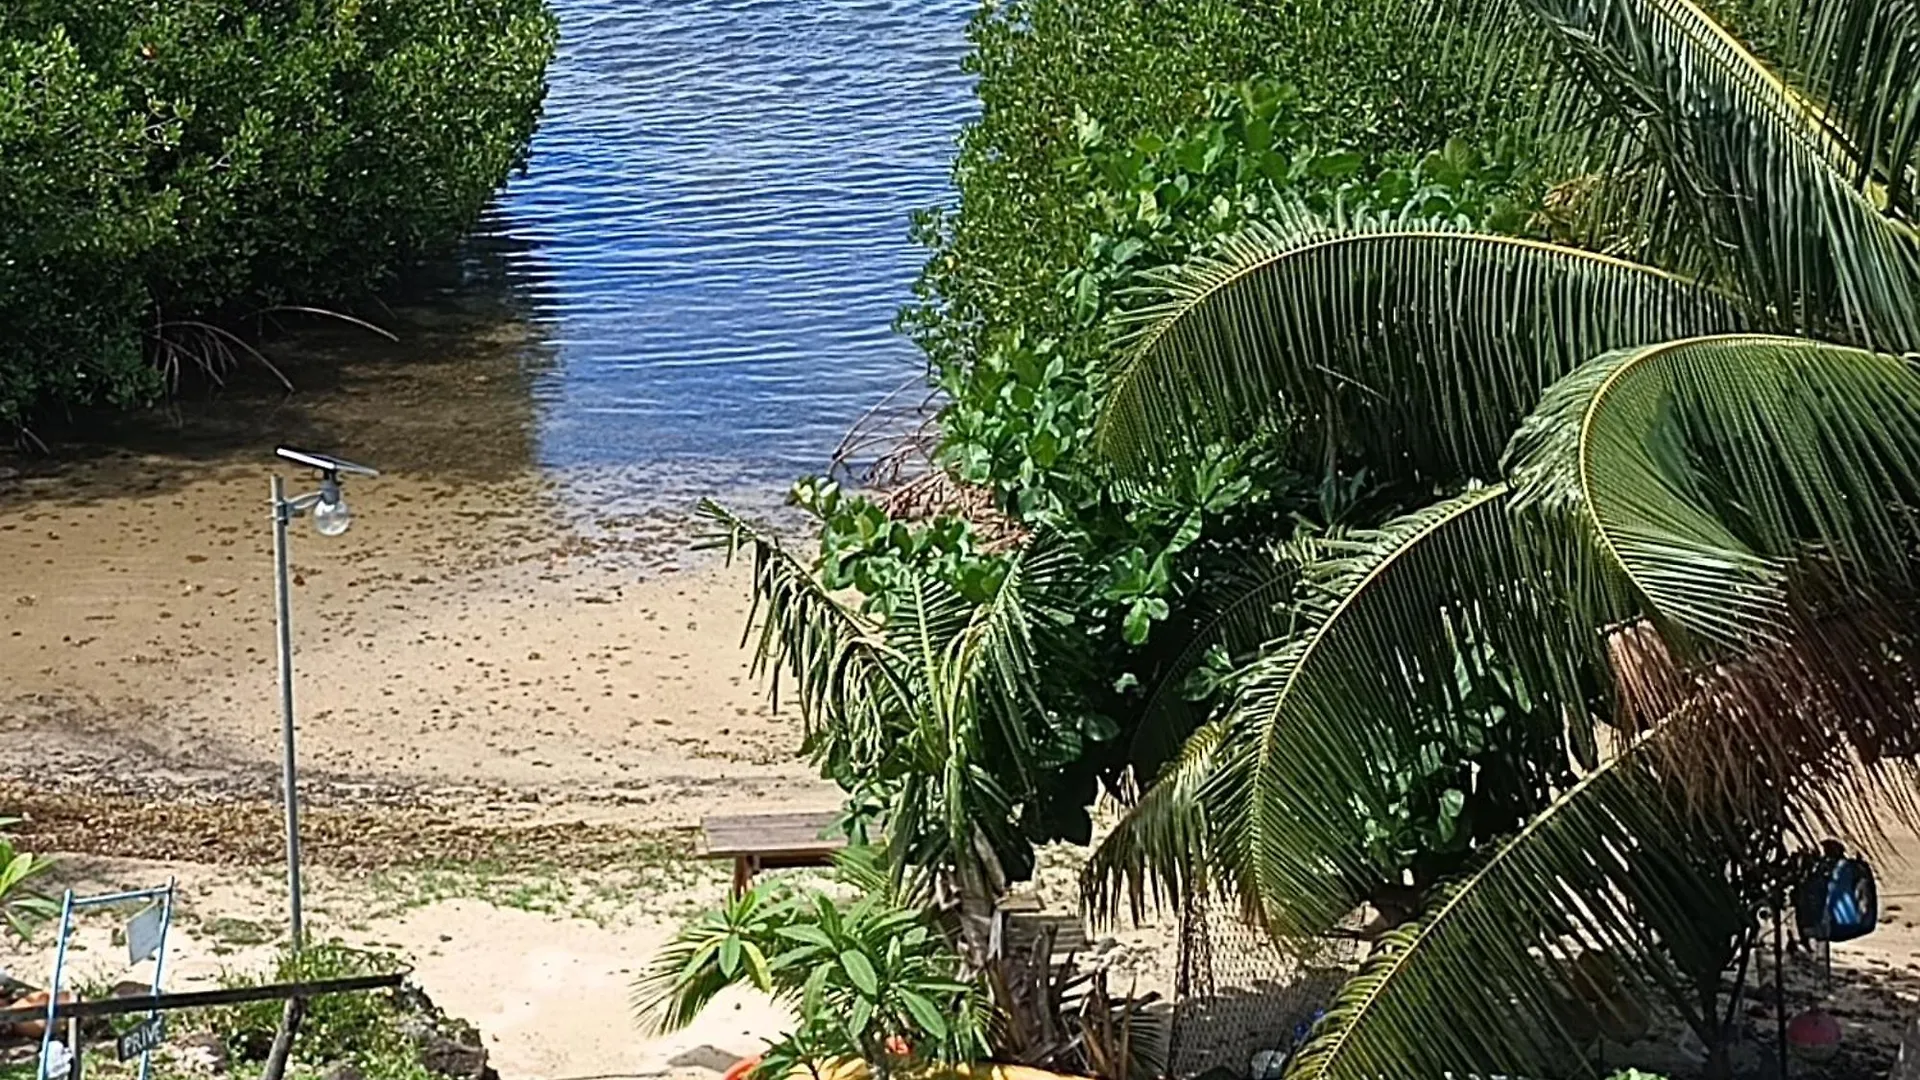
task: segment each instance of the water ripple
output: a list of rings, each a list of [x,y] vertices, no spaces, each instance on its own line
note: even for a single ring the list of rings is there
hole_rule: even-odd
[[[723,458],[767,479],[818,466],[851,421],[919,364],[914,349],[887,329],[922,260],[907,234],[910,211],[948,201],[947,171],[957,133],[975,106],[960,64],[969,0],[555,0],[563,31],[545,116],[526,175],[515,180],[488,218],[487,231],[516,242],[515,271],[557,358],[535,381],[542,464],[559,467]]]

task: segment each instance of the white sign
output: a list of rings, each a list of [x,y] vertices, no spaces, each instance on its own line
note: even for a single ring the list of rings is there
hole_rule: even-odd
[[[165,921],[164,906],[155,902],[138,913],[127,924],[125,933],[131,964],[138,964],[153,957],[160,950]]]
[[[72,1063],[72,1054],[63,1042],[54,1041],[47,1045],[42,1055],[42,1063],[41,1076],[53,1080],[69,1075]]]

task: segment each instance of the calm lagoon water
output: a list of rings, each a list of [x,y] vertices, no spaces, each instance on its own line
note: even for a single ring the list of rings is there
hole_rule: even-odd
[[[950,200],[947,172],[959,130],[973,109],[969,79],[959,70],[970,0],[555,0],[563,31],[546,110],[527,174],[512,181],[485,221],[481,242],[502,252],[505,282],[541,341],[545,357],[531,380],[535,463],[556,469],[694,460],[730,462],[744,478],[781,479],[819,466],[860,412],[921,369],[916,349],[889,329],[924,256],[908,237],[910,211]]]
[[[848,427],[881,398],[924,371],[916,348],[890,329],[924,257],[908,235],[912,211],[951,202],[948,172],[959,132],[976,106],[960,64],[973,0],[553,0],[563,30],[545,113],[526,172],[507,184],[458,258],[418,269],[384,302],[355,310],[392,333],[392,341],[332,319],[291,320],[262,345],[296,387],[291,394],[260,365],[244,364],[220,385],[189,385],[158,409],[84,417],[71,429],[48,430],[57,453],[0,462],[0,478],[99,459],[170,459],[167,482],[189,477],[194,462],[268,468],[275,443],[311,446],[419,479],[533,481],[563,517],[586,522],[685,511],[706,494],[775,514],[788,481],[824,467]]]

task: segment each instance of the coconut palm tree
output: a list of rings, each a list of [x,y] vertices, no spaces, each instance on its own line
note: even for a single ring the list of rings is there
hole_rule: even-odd
[[[1007,878],[1031,873],[1032,845],[1042,836],[1045,793],[1041,770],[1074,759],[1081,733],[1039,703],[1042,664],[1061,664],[1072,650],[1052,644],[1072,618],[1073,559],[1064,547],[1042,538],[1026,545],[984,602],[974,603],[932,573],[913,572],[884,621],[843,603],[767,532],[709,501],[702,511],[721,528],[717,543],[752,559],[754,607],[748,625],[759,629],[756,669],[790,681],[805,724],[805,752],[860,801],[879,804],[891,863],[902,874],[912,867],[931,872],[963,909],[962,930],[981,929],[975,969],[984,968],[986,919]]]
[[[1367,0],[1379,17],[1422,18],[1506,95],[1484,111],[1563,171],[1573,246],[1467,233],[1417,221],[1319,221],[1297,214],[1153,276],[1108,374],[1099,437],[1118,469],[1146,474],[1198,441],[1279,428],[1305,451],[1448,497],[1377,529],[1332,537],[1292,553],[1287,628],[1244,670],[1230,705],[1190,735],[1096,855],[1084,884],[1096,912],[1205,890],[1237,899],[1282,941],[1325,934],[1370,900],[1393,924],[1291,1066],[1296,1077],[1444,1077],[1565,1068],[1597,1022],[1584,958],[1603,957],[1623,996],[1665,1003],[1717,1047],[1732,1017],[1720,1008],[1720,972],[1752,942],[1774,847],[1832,832],[1869,839],[1886,810],[1912,818],[1920,731],[1920,604],[1915,601],[1920,487],[1920,248],[1913,225],[1920,142],[1920,10],[1901,0],[1753,0],[1742,10],[1779,60],[1771,67],[1689,0]],[[1506,787],[1488,841],[1423,874],[1379,847],[1379,830],[1435,761],[1463,788]],[[1275,623],[1241,618],[1220,623],[1223,635]]]

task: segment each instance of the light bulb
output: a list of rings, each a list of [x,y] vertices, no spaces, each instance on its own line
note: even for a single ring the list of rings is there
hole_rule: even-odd
[[[320,498],[312,510],[312,518],[315,530],[322,536],[333,537],[345,533],[351,525],[351,515],[337,482],[330,479],[323,482]]]

